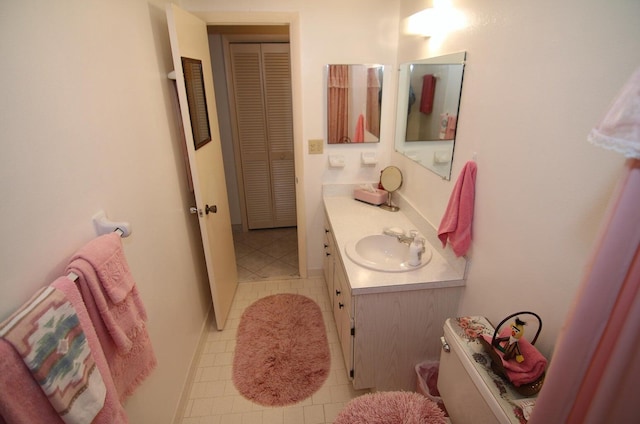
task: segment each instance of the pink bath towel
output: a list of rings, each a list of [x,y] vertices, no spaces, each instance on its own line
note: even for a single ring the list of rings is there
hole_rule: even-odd
[[[78,274],[78,285],[106,357],[110,367],[112,377],[121,400],[131,395],[141,382],[151,373],[157,363],[146,327],[147,314],[133,280],[123,252],[122,244],[119,234],[113,233],[98,237],[80,249],[72,258],[66,271]],[[113,275],[105,270],[115,270]],[[114,299],[123,299],[116,303]]]
[[[438,236],[442,243],[443,248],[449,242],[454,252],[458,256],[462,256],[467,252],[470,246],[472,237],[472,225],[474,210],[475,184],[477,169],[477,164],[473,161],[469,161],[464,166],[457,180],[450,197],[449,202],[440,224],[438,231]]]
[[[431,114],[433,110],[436,80],[435,76],[431,74],[427,74],[423,76],[423,80],[421,96],[420,103],[420,112],[427,114]]]
[[[515,360],[504,360],[503,353],[498,350],[495,351],[501,359],[502,364],[509,379],[516,387],[536,381],[545,371],[547,364],[547,360],[530,342],[523,338],[518,341],[518,346],[525,361],[519,363]],[[511,333],[510,327],[505,327],[500,332],[499,337],[509,337]],[[481,335],[490,346],[492,342],[492,335]]]
[[[356,143],[360,143],[364,142],[364,134],[365,122],[364,115],[360,114],[357,121],[355,131],[353,142]]]
[[[41,423],[61,424],[64,422],[58,414],[22,359],[20,355],[9,342],[0,339],[0,387],[4,388],[0,392],[0,423],[22,424]],[[102,378],[106,391],[103,406],[92,421],[93,424],[127,424],[128,420],[118,397],[109,369],[108,365],[92,323],[76,285],[65,277],[60,277],[51,285],[64,294],[74,308],[90,349],[97,368]]]

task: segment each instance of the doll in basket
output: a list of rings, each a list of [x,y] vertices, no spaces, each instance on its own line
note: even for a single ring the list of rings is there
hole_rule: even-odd
[[[520,339],[524,333],[524,326],[527,323],[517,318],[511,325],[511,335],[508,337],[500,337],[495,339],[499,346],[502,342],[507,342],[503,348],[504,356],[503,354],[504,360],[510,360],[515,358],[518,363],[524,362],[524,356],[522,355],[518,344]]]

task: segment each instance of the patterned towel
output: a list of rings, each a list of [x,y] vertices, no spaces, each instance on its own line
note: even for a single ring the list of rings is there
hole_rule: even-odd
[[[90,423],[102,409],[105,401],[106,388],[101,376],[74,308],[61,291],[49,286],[39,291],[22,307],[0,325],[0,336],[10,343],[20,355],[54,408],[65,423]]]

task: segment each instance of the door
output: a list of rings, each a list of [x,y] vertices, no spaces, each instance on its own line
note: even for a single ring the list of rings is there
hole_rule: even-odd
[[[253,229],[296,226],[295,177],[293,143],[293,118],[292,114],[290,56],[288,43],[230,43],[229,48],[229,56],[230,90],[235,111],[235,137],[240,155],[238,164],[241,171],[239,175],[244,194],[244,211],[248,228]]]
[[[167,17],[182,120],[194,189],[200,227],[217,328],[223,330],[238,283],[234,248],[219,133],[206,25],[203,21],[170,3],[167,7]],[[210,127],[211,141],[195,149],[182,64],[182,57],[201,61],[207,110]]]

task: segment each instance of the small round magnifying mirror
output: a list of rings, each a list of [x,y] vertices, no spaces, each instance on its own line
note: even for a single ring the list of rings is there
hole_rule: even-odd
[[[392,199],[392,193],[400,188],[402,184],[402,174],[399,168],[395,166],[388,166],[382,171],[380,179],[383,188],[388,192],[388,196],[387,203],[380,205],[381,208],[390,211],[395,212],[399,210],[399,207],[392,204],[391,197]]]

